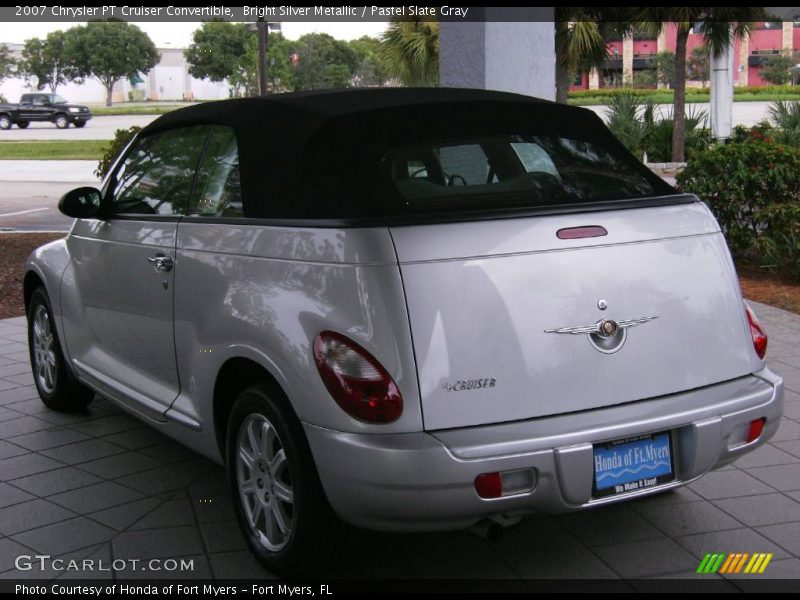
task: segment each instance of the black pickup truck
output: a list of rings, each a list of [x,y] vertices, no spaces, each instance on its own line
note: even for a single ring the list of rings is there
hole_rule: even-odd
[[[59,95],[50,93],[26,93],[21,96],[20,104],[0,104],[0,130],[8,130],[14,124],[21,128],[27,128],[30,122],[37,121],[45,121],[54,123],[58,128],[65,129],[72,123],[75,127],[82,128],[92,116],[91,112],[88,107],[69,103]]]

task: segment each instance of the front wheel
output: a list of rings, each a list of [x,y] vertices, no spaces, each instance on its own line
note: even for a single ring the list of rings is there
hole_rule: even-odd
[[[67,366],[60,345],[48,297],[42,287],[34,291],[28,306],[28,336],[31,366],[35,385],[39,395],[44,404],[55,410],[67,412],[84,409],[92,400],[95,393],[79,383]]]
[[[17,125],[20,128],[25,129],[29,126],[29,122],[25,121],[20,121],[22,122],[18,122]]]
[[[57,128],[62,129],[66,129],[69,125],[69,121],[66,115],[60,114],[55,117],[54,122]]]
[[[7,130],[11,128],[12,124],[12,122],[10,118],[6,115],[0,115],[0,130]]]
[[[86,125],[86,121],[76,121],[73,125],[77,128],[82,128]]]
[[[245,390],[236,398],[229,421],[227,440],[229,479],[239,524],[255,556],[268,570],[284,575],[296,575],[323,568],[330,560],[343,532],[343,528],[327,502],[302,427],[290,410],[286,398],[266,385],[256,385]]]

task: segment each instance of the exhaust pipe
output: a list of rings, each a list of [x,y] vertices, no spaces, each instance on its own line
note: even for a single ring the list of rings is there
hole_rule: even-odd
[[[498,523],[488,518],[477,522],[468,528],[468,531],[482,538],[492,542],[497,542],[502,539],[504,532],[504,527]]]

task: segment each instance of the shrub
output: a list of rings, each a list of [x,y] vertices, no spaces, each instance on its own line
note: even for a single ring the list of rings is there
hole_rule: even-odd
[[[141,128],[137,126],[133,126],[127,129],[116,129],[114,138],[107,147],[104,154],[98,163],[98,167],[94,172],[97,177],[104,179],[117,157],[124,149]]]
[[[796,101],[774,101],[770,106],[768,110],[770,117],[770,122],[778,131],[774,133],[774,137],[779,141],[783,143],[791,144],[796,146],[800,145],[800,102]]]
[[[655,105],[649,100],[645,100],[634,94],[621,93],[610,97],[608,102],[607,125],[612,132],[628,150],[638,157],[642,157],[645,151],[649,162],[670,162],[672,154],[672,139],[674,127],[671,111],[663,111],[663,117],[657,120]],[[706,129],[707,117],[706,111],[690,107],[686,116],[686,143],[685,147],[687,156],[706,148],[711,140],[710,131]]]
[[[718,219],[734,255],[741,258],[754,260],[765,266],[787,272],[800,279],[800,149],[777,143],[770,136],[753,129],[746,140],[716,146],[694,154],[686,167],[677,177],[678,188],[694,193],[707,203]]]
[[[640,99],[635,94],[621,93],[610,97],[608,102],[607,125],[620,142],[630,151],[640,157],[645,144],[645,140],[648,132],[648,120],[640,115],[642,106]]]
[[[674,127],[674,122],[671,111],[667,111],[662,119],[652,124],[648,133],[646,144],[649,162],[670,162],[672,158],[672,142]],[[706,149],[711,141],[711,131],[706,128],[707,120],[707,112],[690,106],[686,113],[685,126],[685,154],[689,159],[694,153]]]

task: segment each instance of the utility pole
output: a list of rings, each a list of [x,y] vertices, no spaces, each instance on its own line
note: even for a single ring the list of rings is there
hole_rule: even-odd
[[[259,92],[261,96],[267,96],[267,90],[266,54],[267,50],[269,23],[260,17],[257,23],[257,27],[259,42]]]
[[[731,34],[731,42],[718,54],[712,52],[711,61],[710,115],[711,119],[712,136],[720,143],[730,138],[732,129],[733,87],[733,34]]]

